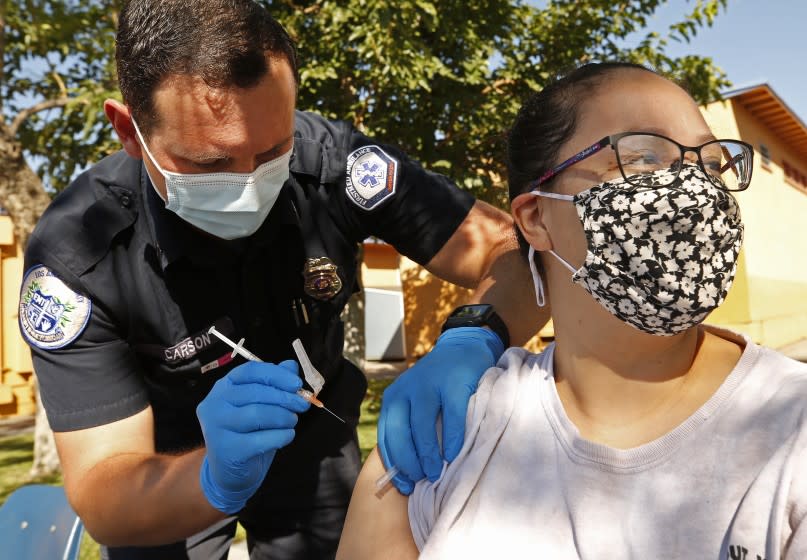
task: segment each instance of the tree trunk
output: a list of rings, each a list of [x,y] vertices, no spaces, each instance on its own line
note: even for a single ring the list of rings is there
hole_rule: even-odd
[[[6,125],[0,122],[0,204],[13,220],[15,237],[23,248],[27,245],[28,239],[38,219],[50,203],[51,199],[45,190],[42,181],[38,176],[28,165],[24,158],[22,146],[11,136]]]
[[[35,381],[36,389],[36,410],[34,434],[34,455],[32,467],[29,472],[29,477],[34,478],[52,474],[60,470],[60,463],[55,444],[53,432],[50,427],[44,408],[41,403],[41,397],[37,383]]]
[[[0,204],[12,219],[15,237],[24,249],[38,219],[47,207],[51,200],[38,176],[28,165],[24,158],[22,147],[10,134],[6,125],[0,122]],[[35,383],[37,404],[34,447],[34,460],[30,475],[36,476],[54,473],[60,468],[54,440],[42,406],[37,382]]]

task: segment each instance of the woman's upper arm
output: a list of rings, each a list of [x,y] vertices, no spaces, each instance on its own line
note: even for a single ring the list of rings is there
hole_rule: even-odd
[[[363,467],[353,492],[337,554],[337,560],[355,560],[384,558],[390,560],[405,560],[418,558],[419,552],[414,542],[409,524],[408,509],[408,498],[402,495],[390,485],[380,493],[376,494],[375,481],[384,474],[384,468],[377,451],[373,449]]]

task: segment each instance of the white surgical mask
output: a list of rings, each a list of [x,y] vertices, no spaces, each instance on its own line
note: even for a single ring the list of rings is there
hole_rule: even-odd
[[[159,165],[147,146],[134,119],[133,124],[138,137],[146,153],[165,180],[167,195],[166,208],[174,212],[184,220],[194,226],[217,237],[230,240],[250,236],[261,226],[277,199],[285,182],[289,177],[289,165],[292,149],[275,159],[262,164],[251,173],[235,173],[225,172],[188,174],[166,171]],[[153,178],[149,177],[156,191]]]

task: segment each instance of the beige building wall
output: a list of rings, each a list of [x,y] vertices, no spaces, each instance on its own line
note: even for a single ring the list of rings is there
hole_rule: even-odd
[[[708,321],[746,333],[758,342],[777,349],[807,338],[807,189],[785,177],[783,168],[784,162],[797,166],[807,174],[807,158],[789,142],[783,141],[778,134],[750,112],[739,98],[711,104],[703,110],[705,118],[717,137],[739,138],[753,145],[755,150],[754,172],[751,187],[746,191],[737,194],[745,226],[745,240],[735,283],[724,306],[711,315]],[[765,164],[761,154],[762,146],[766,147],[771,160]],[[780,119],[797,121],[796,117],[783,112]]]
[[[421,357],[429,351],[438,337],[443,323],[453,309],[468,302],[473,292],[441,280],[431,274],[423,267],[402,256],[401,266],[406,314],[405,322],[408,358],[412,360]],[[550,323],[549,328],[544,328],[523,346],[532,351],[539,351],[545,344],[547,339],[553,335]],[[526,305],[533,304],[531,299]]]
[[[363,255],[361,269],[362,286],[393,290],[398,290],[402,289],[401,274],[401,257],[393,247],[382,243],[368,243],[363,243]]]
[[[23,340],[18,327],[19,292],[23,269],[22,249],[15,242],[11,219],[6,215],[0,215],[0,363],[3,367],[0,371],[0,419],[5,417],[35,414],[35,400],[33,371],[29,349]]]

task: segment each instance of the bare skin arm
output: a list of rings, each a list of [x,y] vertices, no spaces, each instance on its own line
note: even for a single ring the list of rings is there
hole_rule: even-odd
[[[163,544],[181,540],[226,517],[207,502],[199,483],[199,473],[205,450],[200,449],[179,455],[164,455],[155,452],[153,441],[153,415],[150,407],[135,415],[110,424],[83,430],[56,433],[55,438],[64,474],[65,488],[69,501],[94,539],[100,543],[111,546],[133,545],[144,546]]]
[[[470,303],[491,303],[508,327],[511,345],[523,345],[550,319],[549,307],[540,308],[534,305],[535,295],[532,280],[526,259],[519,253],[511,215],[478,200],[463,222],[448,241],[425,267],[437,276],[458,285],[476,288]]]
[[[408,499],[390,486],[382,493],[376,494],[375,481],[385,472],[378,453],[374,448],[363,467],[353,492],[337,553],[336,560],[358,560],[383,558],[389,560],[407,560],[416,559],[419,554],[411,533],[408,515]]]

